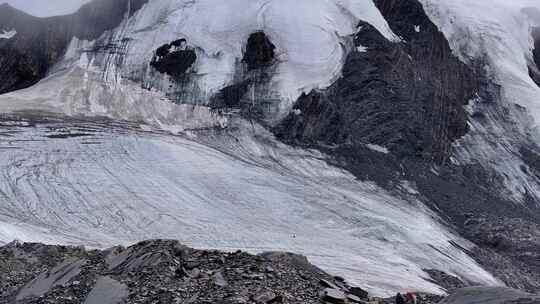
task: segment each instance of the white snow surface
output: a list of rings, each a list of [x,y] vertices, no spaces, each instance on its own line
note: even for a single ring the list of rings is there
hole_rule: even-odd
[[[366,147],[372,150],[380,153],[387,154],[389,153],[389,150],[385,147],[379,145],[373,144],[366,144]]]
[[[2,32],[0,34],[0,39],[10,39],[14,37],[17,33],[17,31],[13,29],[11,30],[2,30]]]

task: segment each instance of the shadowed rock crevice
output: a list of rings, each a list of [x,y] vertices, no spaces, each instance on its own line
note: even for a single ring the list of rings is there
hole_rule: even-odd
[[[93,40],[99,37],[106,31],[116,28],[128,14],[133,14],[143,6],[148,0],[120,0],[116,1],[102,0],[95,0],[82,6],[76,13],[69,15],[45,18],[40,18],[29,15],[6,4],[0,5],[0,30],[13,30],[17,32],[11,39],[0,39],[0,94],[28,87],[36,83],[44,77],[51,67],[61,59],[73,37],[83,40]]]

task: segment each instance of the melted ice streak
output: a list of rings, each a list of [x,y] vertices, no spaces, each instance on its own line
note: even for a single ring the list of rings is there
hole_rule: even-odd
[[[238,133],[215,137],[200,136],[197,141],[178,136],[113,127],[94,123],[61,124],[33,127],[10,126],[2,129],[10,135],[0,142],[0,241],[8,242],[15,238],[25,241],[77,244],[104,247],[119,243],[127,244],[147,238],[173,238],[193,247],[229,250],[243,249],[252,252],[275,250],[291,251],[307,255],[315,264],[332,273],[339,274],[377,294],[390,295],[396,290],[410,289],[441,293],[440,287],[421,279],[427,277],[422,268],[435,268],[488,285],[500,284],[462,251],[448,242],[453,241],[466,248],[473,246],[449,232],[427,208],[413,198],[408,201],[394,197],[371,183],[359,182],[349,173],[328,165],[321,154],[292,148],[275,141],[259,127],[240,122]],[[64,131],[77,128],[89,136],[51,139],[45,136]]]
[[[479,162],[498,171],[504,179],[507,197],[521,203],[524,193],[533,194],[540,198],[540,188],[537,182],[520,168],[526,166],[520,158],[519,149],[523,143],[533,141],[540,145],[540,135],[537,130],[540,120],[540,89],[533,81],[528,73],[528,64],[532,59],[533,42],[531,32],[532,26],[540,26],[540,20],[534,20],[522,9],[527,8],[540,9],[540,2],[535,0],[520,0],[508,1],[504,0],[484,1],[455,0],[451,1],[441,0],[421,0],[429,16],[447,37],[454,52],[463,61],[468,63],[474,60],[485,60],[488,77],[502,87],[503,106],[508,110],[507,118],[516,123],[509,123],[501,120],[500,113],[491,113],[474,99],[468,107],[470,114],[476,111],[482,112],[486,118],[481,121],[470,120],[471,132],[456,145],[458,162],[465,163]],[[527,110],[522,112],[516,105],[523,107]]]
[[[4,30],[3,29],[1,34],[0,32],[0,39],[10,39],[14,37],[17,33],[17,31],[13,29],[13,30],[8,31]]]

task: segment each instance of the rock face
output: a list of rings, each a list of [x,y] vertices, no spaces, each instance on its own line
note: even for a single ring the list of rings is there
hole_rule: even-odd
[[[533,61],[534,62],[529,65],[529,74],[538,86],[540,86],[540,27],[537,27],[532,30],[533,39],[534,41],[533,57]]]
[[[214,109],[230,111],[239,111],[241,115],[247,118],[256,120],[264,124],[272,124],[278,110],[280,99],[271,89],[271,81],[276,68],[275,47],[268,36],[262,31],[258,31],[251,34],[246,42],[244,53],[242,60],[236,64],[236,73],[232,84],[223,88],[211,98],[210,105]]]
[[[118,1],[98,0],[85,5],[77,12],[71,15],[46,18],[38,18],[20,11],[6,4],[0,5],[0,30],[17,32],[11,39],[0,39],[0,94],[28,87],[36,83],[45,76],[47,72],[64,54],[71,40],[75,37],[81,40],[92,40],[98,38],[103,32],[116,28],[122,21],[127,14],[133,14],[145,4],[148,0],[122,0]]]
[[[243,62],[247,64],[248,70],[253,70],[263,68],[268,66],[272,63],[275,58],[275,47],[274,45],[263,31],[259,31],[250,35],[250,36],[247,42],[246,49],[244,55]]]
[[[180,39],[174,41],[169,44],[166,44],[157,49],[155,55],[151,60],[150,65],[160,72],[168,75],[172,77],[176,80],[181,80],[188,70],[195,62],[197,58],[195,51],[187,46],[187,41],[184,39]]]
[[[0,248],[0,303],[99,303],[104,304],[129,303],[321,303],[322,297],[345,303],[352,303],[345,297],[350,287],[344,282],[338,281],[309,263],[305,257],[286,253],[268,253],[256,256],[240,252],[230,253],[196,250],[180,245],[177,241],[154,240],[139,243],[128,248],[117,247],[102,251],[87,251],[80,247],[50,246],[35,244],[12,243]],[[335,286],[325,290],[323,281]]]
[[[394,32],[402,38],[402,42],[390,42],[370,24],[361,22],[353,42],[355,48],[346,59],[342,77],[327,90],[312,92],[301,97],[295,107],[301,115],[291,114],[277,129],[277,134],[285,140],[306,143],[323,143],[329,145],[349,145],[353,147],[371,143],[386,147],[400,158],[420,158],[441,163],[449,156],[452,142],[467,133],[467,117],[463,107],[473,95],[475,87],[474,73],[454,56],[444,36],[428,18],[417,1],[390,1],[384,0],[375,2]]]

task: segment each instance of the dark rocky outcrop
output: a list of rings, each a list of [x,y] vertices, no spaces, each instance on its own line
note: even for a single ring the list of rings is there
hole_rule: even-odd
[[[271,81],[276,68],[275,47],[266,34],[262,31],[258,31],[251,34],[246,43],[243,58],[237,62],[235,76],[231,84],[225,87],[212,97],[210,101],[210,107],[220,110],[231,111],[238,111],[243,117],[256,120],[264,124],[272,124],[278,110],[280,99],[276,92],[273,92],[271,88]]]
[[[116,247],[104,251],[86,250],[80,247],[56,246],[15,242],[0,248],[0,303],[232,303],[255,303],[259,304],[282,303],[323,303],[321,299],[335,299],[339,295],[339,303],[360,303],[352,300],[368,301],[367,295],[361,299],[349,293],[350,286],[342,280],[336,280],[308,262],[306,258],[295,254],[275,252],[255,256],[238,251],[233,253],[197,250],[183,246],[176,241],[162,240],[140,242],[128,248]],[[323,281],[334,287],[325,289]]]
[[[188,71],[196,61],[197,57],[195,50],[187,46],[187,41],[184,39],[179,39],[167,44],[163,45],[156,50],[155,54],[150,63],[151,66],[161,73],[166,74],[178,81],[182,80]]]
[[[535,83],[539,86],[540,86],[540,27],[537,27],[532,30],[532,33],[534,42],[533,57],[533,61],[529,66],[529,74]]]
[[[271,65],[275,58],[275,47],[266,34],[262,31],[257,31],[259,32],[252,33],[248,39],[244,55],[243,62],[246,63],[248,70],[253,70],[263,68]]]
[[[80,8],[76,13],[69,15],[45,18],[34,17],[5,4],[0,5],[0,30],[14,30],[18,33],[10,39],[0,39],[0,94],[28,87],[36,83],[45,76],[47,72],[64,54],[68,45],[73,37],[89,40],[94,40],[106,31],[116,28],[128,13],[132,14],[142,7],[148,0],[121,0],[117,1],[103,0],[94,0]]]
[[[352,51],[346,58],[341,78],[327,90],[311,92],[300,97],[295,107],[301,114],[292,114],[275,130],[279,137],[287,141],[306,143],[323,143],[329,145],[346,145],[359,146],[368,142],[387,147],[399,158],[417,158],[438,163],[444,162],[450,154],[452,143],[467,132],[467,116],[463,107],[474,94],[476,81],[473,71],[454,56],[444,36],[425,14],[419,2],[414,0],[400,1],[383,0],[376,3],[393,30],[404,41],[390,42],[371,25],[361,22],[353,44],[359,51]]]
[[[528,168],[521,168],[527,173],[531,173],[537,177],[538,178],[540,178],[540,154],[538,150],[533,147],[530,147],[522,146],[520,150],[522,160],[524,161]]]

